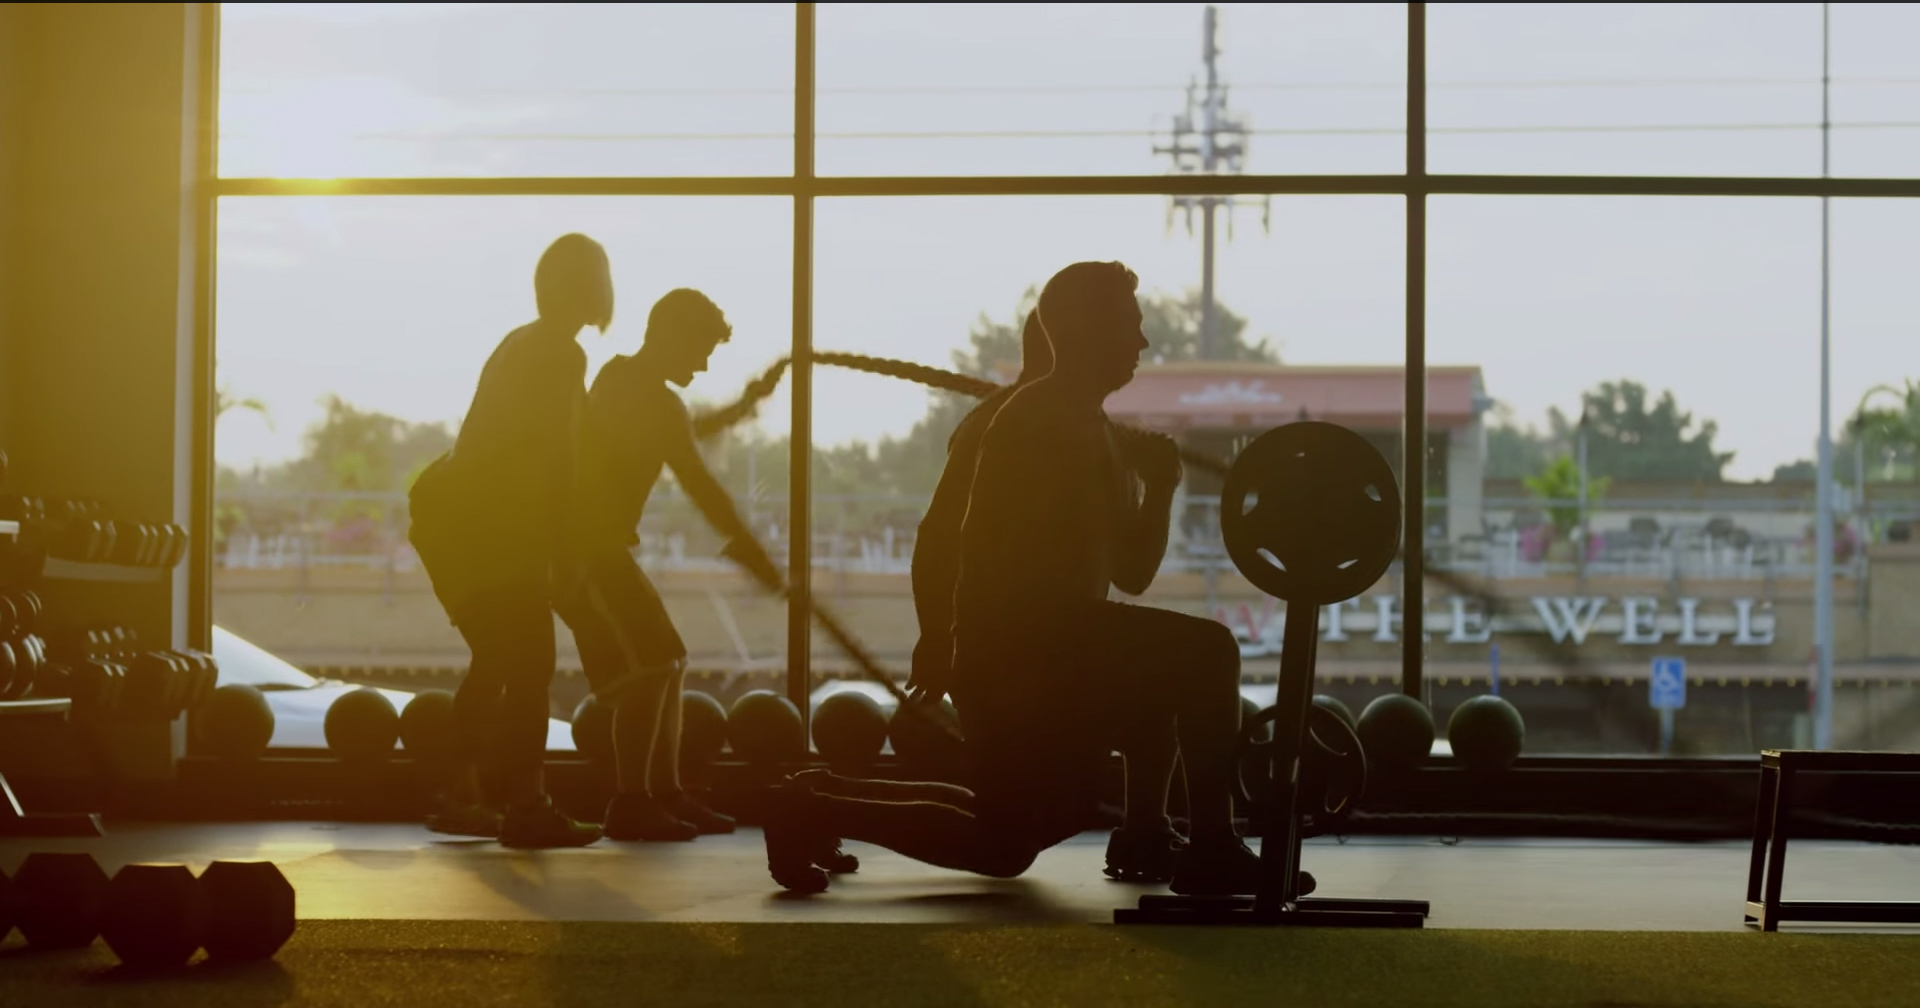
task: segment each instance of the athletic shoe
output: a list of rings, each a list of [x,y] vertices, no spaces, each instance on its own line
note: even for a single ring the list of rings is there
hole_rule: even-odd
[[[1255,896],[1262,876],[1261,859],[1242,842],[1236,839],[1227,844],[1192,845],[1177,854],[1170,887],[1175,894],[1194,896]],[[1316,887],[1316,880],[1308,873],[1300,870],[1296,875],[1296,896],[1309,895]]]
[[[604,833],[607,839],[618,841],[684,842],[693,840],[699,832],[695,825],[676,817],[651,795],[626,793],[616,795],[609,804],[604,819]]]
[[[737,822],[734,818],[716,812],[681,791],[668,795],[663,795],[658,799],[663,808],[671,815],[694,826],[700,835],[729,834],[735,832]]]
[[[506,847],[538,849],[588,846],[598,841],[603,835],[599,827],[574,821],[552,805],[550,798],[535,803],[518,806],[509,810],[503,818],[499,836],[500,843]]]
[[[814,863],[826,838],[816,827],[817,816],[811,807],[816,798],[804,786],[789,784],[772,789],[768,794],[763,828],[769,873],[783,889],[804,895],[824,892],[829,886],[829,874]]]
[[[499,837],[503,818],[500,813],[484,805],[443,802],[440,809],[430,814],[425,821],[430,831],[447,835],[493,839]]]
[[[1168,825],[1158,829],[1115,829],[1110,836],[1104,872],[1109,878],[1130,883],[1165,884],[1174,877],[1177,853],[1187,847],[1186,840]]]

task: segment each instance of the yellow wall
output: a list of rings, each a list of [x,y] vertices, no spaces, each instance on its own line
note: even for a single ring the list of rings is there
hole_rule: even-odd
[[[18,104],[22,88],[18,41],[23,3],[0,3],[0,451],[8,448],[11,374],[8,351],[12,329],[11,316],[14,283],[11,270],[14,220],[14,209],[18,201],[15,189],[19,145]]]
[[[192,302],[198,19],[205,4],[152,4],[6,4],[0,19],[1,112],[0,241],[8,283],[0,296],[0,362],[10,489],[50,497],[101,499],[115,516],[139,521],[188,523],[190,493]],[[186,565],[165,579],[140,585],[50,584],[49,614],[96,614],[129,623],[150,640],[185,643]]]

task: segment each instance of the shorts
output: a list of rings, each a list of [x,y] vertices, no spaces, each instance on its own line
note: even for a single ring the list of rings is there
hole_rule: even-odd
[[[574,634],[588,683],[596,696],[607,697],[620,692],[636,678],[655,674],[661,667],[685,660],[688,652],[656,589],[626,550],[609,550],[575,564],[570,572],[575,580],[566,593],[566,601],[556,609]]]
[[[1056,843],[1080,831],[1095,812],[1113,752],[1137,736],[1160,735],[1173,718],[1185,669],[1229,632],[1217,622],[1172,611],[1103,601],[1033,632],[1005,634],[992,649],[977,648],[961,672],[954,697],[967,741],[970,782],[977,798],[976,813],[1000,827]]]

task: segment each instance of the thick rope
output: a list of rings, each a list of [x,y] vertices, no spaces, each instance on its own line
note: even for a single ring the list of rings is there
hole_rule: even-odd
[[[984,398],[1001,389],[1000,385],[986,379],[911,362],[838,352],[818,352],[813,355],[816,362],[879,375],[907,380],[946,391]],[[1477,599],[1490,616],[1498,610],[1504,598],[1487,584],[1479,584],[1459,573],[1428,567],[1426,576],[1465,596]],[[1530,641],[1530,647],[1564,671],[1576,671],[1584,667],[1586,661],[1572,651],[1571,645],[1547,641]],[[1179,453],[1184,465],[1224,478],[1230,467],[1229,461],[1181,446]],[[1128,425],[1116,424],[1123,437],[1164,437],[1159,434]]]

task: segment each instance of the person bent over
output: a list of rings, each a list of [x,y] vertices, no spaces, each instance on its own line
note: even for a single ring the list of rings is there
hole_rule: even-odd
[[[685,387],[706,369],[716,346],[731,339],[731,327],[721,310],[701,292],[684,288],[668,292],[651,310],[642,344],[635,354],[614,357],[598,373],[588,394],[578,462],[579,481],[569,538],[573,586],[558,611],[575,635],[586,676],[600,701],[611,706],[617,792],[607,810],[603,829],[612,840],[685,841],[703,833],[731,833],[735,822],[686,795],[678,775],[686,649],[660,597],[632,554],[644,509],[664,470],[669,470],[709,522],[729,543],[728,551],[763,580],[780,574],[754,541],[731,498],[705,465],[696,442],[706,421],[692,419],[673,387]],[[749,405],[771,392],[781,370],[777,367],[751,385],[741,403]]]

